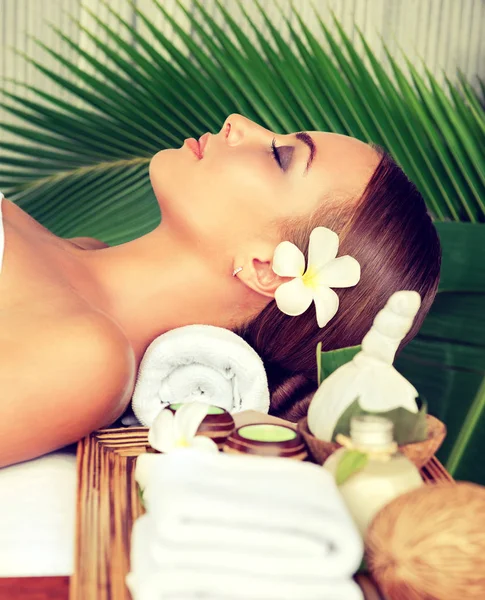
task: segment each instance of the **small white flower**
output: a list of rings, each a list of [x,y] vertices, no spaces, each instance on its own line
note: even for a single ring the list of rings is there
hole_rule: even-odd
[[[300,315],[307,310],[314,300],[318,326],[323,328],[336,314],[339,304],[339,297],[331,288],[340,288],[351,287],[357,284],[360,279],[360,265],[357,260],[349,256],[336,257],[338,252],[339,239],[336,233],[324,227],[316,227],[310,234],[309,244],[308,265],[305,272],[305,259],[303,253],[291,242],[283,241],[276,247],[273,259],[272,269],[278,275],[284,277],[295,277],[291,281],[283,283],[276,289],[275,300],[279,309],[286,314],[292,316]]]
[[[158,451],[165,453],[182,448],[194,448],[209,451],[218,451],[217,444],[211,439],[205,436],[197,436],[196,434],[200,425],[207,414],[210,405],[205,403],[195,401],[187,403],[182,406],[174,413],[167,408],[161,411],[157,416],[149,429],[148,438],[149,444]]]

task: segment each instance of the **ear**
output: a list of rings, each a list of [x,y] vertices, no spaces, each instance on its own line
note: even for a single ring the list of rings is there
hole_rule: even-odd
[[[272,268],[272,258],[274,253],[274,249],[264,248],[260,248],[259,251],[255,251],[246,254],[235,259],[234,264],[234,268],[239,267],[243,267],[241,271],[237,274],[237,278],[248,287],[254,291],[264,296],[270,297],[274,297],[277,287],[292,278],[285,278],[277,275]]]

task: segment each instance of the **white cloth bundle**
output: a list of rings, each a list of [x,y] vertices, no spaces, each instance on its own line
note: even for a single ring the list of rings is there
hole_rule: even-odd
[[[350,600],[362,598],[358,587],[349,579],[359,566],[363,552],[362,541],[339,494],[332,476],[320,467],[287,459],[206,453],[184,449],[165,455],[146,454],[137,458],[136,479],[141,483],[147,514],[135,524],[131,547],[132,572],[128,580],[135,599],[145,600],[157,588],[169,597],[194,598],[200,593],[209,598],[244,599],[272,599],[295,598],[313,600]]]
[[[233,413],[249,409],[268,413],[270,400],[266,373],[261,358],[241,337],[227,329],[206,325],[188,325],[170,331],[161,335],[149,345],[141,362],[132,399],[132,406],[134,414],[143,425],[149,426],[161,410],[171,403],[183,403],[197,400],[220,406]]]

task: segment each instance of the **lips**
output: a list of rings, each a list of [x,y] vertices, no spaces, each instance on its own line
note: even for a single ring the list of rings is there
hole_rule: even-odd
[[[204,154],[204,150],[207,144],[209,138],[211,134],[208,132],[204,134],[199,138],[200,158],[203,158]]]
[[[199,143],[196,139],[192,138],[185,139],[185,143],[188,147],[199,159],[202,157]]]
[[[198,141],[194,138],[189,138],[185,140],[185,143],[189,148],[197,157],[199,160],[203,158],[204,154],[204,150],[207,144],[209,138],[211,134],[209,133],[204,133]]]

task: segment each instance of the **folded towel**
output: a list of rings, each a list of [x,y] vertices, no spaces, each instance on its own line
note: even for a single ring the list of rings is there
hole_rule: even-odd
[[[183,403],[197,400],[220,406],[233,413],[248,409],[268,413],[270,400],[266,373],[261,358],[241,337],[227,329],[206,325],[188,325],[170,331],[158,337],[149,345],[141,362],[132,399],[133,412],[142,425],[149,426],[161,410],[171,403]]]
[[[295,600],[363,600],[361,589],[351,580],[318,577],[318,572],[304,577],[297,577],[291,572],[282,571],[277,575],[253,572],[248,568],[247,555],[241,556],[235,543],[234,550],[225,560],[218,562],[218,556],[210,563],[211,553],[201,551],[198,555],[199,561],[194,563],[190,558],[178,564],[171,562],[160,563],[152,554],[147,540],[153,536],[148,514],[135,521],[132,535],[131,556],[131,571],[126,580],[134,600],[153,600],[161,598],[165,600],[195,600],[202,597],[208,600]]]
[[[232,566],[234,553],[240,554],[247,569],[253,574],[277,576],[287,573],[293,576],[310,577],[317,574],[319,579],[350,577],[357,569],[363,554],[362,541],[336,487],[333,477],[319,466],[287,459],[205,453],[184,449],[165,455],[142,455],[137,459],[136,478],[144,488],[144,499],[154,535],[151,545],[151,553],[160,563],[169,561],[171,551],[174,560],[190,559],[192,563],[210,566],[210,560],[219,565]]]

